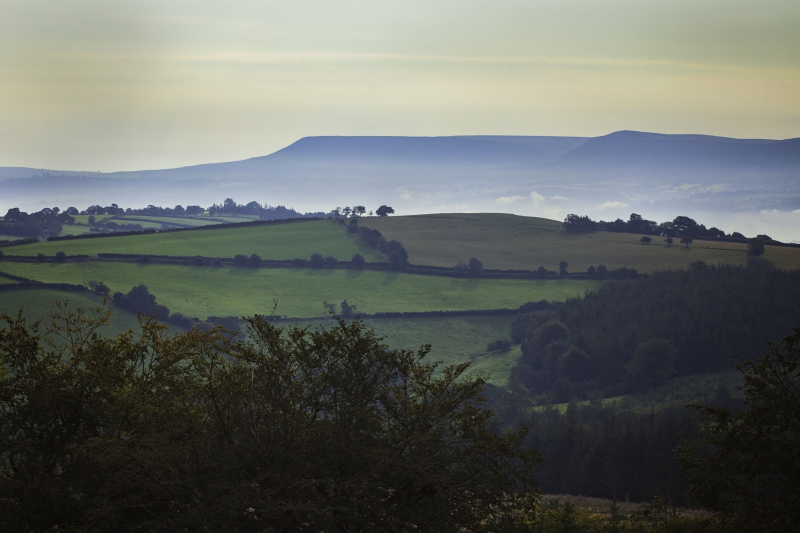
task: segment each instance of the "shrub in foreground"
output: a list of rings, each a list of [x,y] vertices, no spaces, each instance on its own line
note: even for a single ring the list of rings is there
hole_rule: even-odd
[[[0,527],[5,531],[82,530],[115,531],[519,531],[523,522],[531,523],[537,493],[532,469],[542,461],[537,451],[522,449],[522,434],[493,431],[490,411],[482,405],[483,378],[464,375],[468,364],[440,368],[425,361],[427,346],[416,352],[389,349],[357,319],[325,330],[274,327],[268,317],[253,316],[248,337],[234,337],[217,328],[172,335],[159,323],[143,317],[140,334],[126,333],[111,339],[94,334],[111,316],[101,309],[72,312],[60,305],[44,335],[51,341],[46,350],[38,324],[4,314],[0,340]]]

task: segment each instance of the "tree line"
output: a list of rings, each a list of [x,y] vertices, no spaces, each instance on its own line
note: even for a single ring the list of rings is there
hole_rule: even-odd
[[[613,221],[595,221],[588,217],[570,213],[564,220],[562,226],[569,232],[587,232],[600,231],[619,232],[650,235],[657,235],[666,237],[730,239],[743,240],[747,238],[739,232],[728,233],[715,227],[708,228],[704,225],[687,216],[678,216],[673,220],[660,223],[645,219],[640,214],[632,213],[627,221],[618,218]],[[756,238],[762,241],[768,241],[773,240],[767,235],[758,235]]]
[[[400,241],[393,239],[387,241],[383,236],[379,230],[365,227],[359,226],[357,218],[351,218],[347,226],[347,231],[358,236],[358,238],[371,247],[376,249],[387,256],[393,268],[400,270],[408,265],[408,253]],[[344,220],[338,221],[344,225]]]
[[[63,212],[57,207],[45,208],[37,212],[29,213],[22,211],[18,208],[10,208],[0,222],[0,234],[18,236],[24,238],[46,238],[50,236],[56,236],[61,233],[63,225],[71,223],[75,220],[69,213]]]

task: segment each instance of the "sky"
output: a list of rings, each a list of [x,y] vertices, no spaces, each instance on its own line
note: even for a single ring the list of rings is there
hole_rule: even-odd
[[[0,166],[26,166],[59,170],[108,171],[162,168],[241,159],[268,154],[308,135],[396,135],[429,136],[479,134],[596,136],[625,129],[666,133],[697,133],[746,138],[800,138],[800,3],[796,0],[562,0],[422,1],[300,0],[276,2],[259,0],[0,0]]]

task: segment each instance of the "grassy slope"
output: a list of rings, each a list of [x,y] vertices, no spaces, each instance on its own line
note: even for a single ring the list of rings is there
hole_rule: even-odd
[[[218,224],[222,223],[222,221],[207,219],[200,219],[184,217],[164,217],[140,215],[127,215],[114,218],[118,223],[145,224],[141,221],[149,221],[160,225],[161,223],[174,224],[182,226],[193,226],[197,227]]]
[[[441,361],[445,364],[458,364],[468,360],[473,361],[469,372],[483,372],[489,376],[489,381],[499,386],[506,387],[511,367],[515,364],[521,354],[518,346],[506,351],[486,353],[486,344],[496,339],[509,337],[512,316],[500,317],[467,317],[411,319],[378,319],[366,320],[365,323],[385,338],[384,342],[391,347],[417,350],[423,343],[431,344],[430,360]]]
[[[86,294],[48,290],[29,290],[27,291],[13,291],[0,293],[0,314],[7,313],[15,317],[20,308],[24,307],[23,316],[29,321],[35,321],[47,317],[48,311],[54,309],[56,300],[63,302],[68,300],[70,308],[74,309],[80,307],[87,309],[101,306],[101,298],[90,294]],[[136,316],[117,308],[108,326],[101,328],[100,333],[106,336],[112,336],[128,330],[137,331],[139,326]],[[39,332],[44,333],[44,328]]]
[[[506,386],[510,369],[516,362],[520,355],[519,346],[504,352],[486,353],[486,346],[488,342],[509,336],[513,316],[487,316],[485,317],[444,317],[424,318],[364,319],[365,325],[374,330],[390,348],[416,351],[424,344],[431,344],[431,351],[426,359],[430,361],[440,361],[446,365],[473,361],[469,372],[484,371],[489,377],[489,381],[499,386]],[[331,320],[299,323],[303,326],[307,325],[329,327],[334,324]]]
[[[52,255],[59,251],[64,251],[69,255],[107,253],[117,253],[225,257],[232,257],[238,254],[257,254],[266,259],[279,259],[308,258],[314,253],[333,256],[341,260],[348,260],[356,253],[360,253],[369,261],[386,261],[381,254],[346,233],[342,227],[328,221],[310,221],[281,225],[261,226],[237,228],[227,228],[143,235],[120,236],[116,237],[35,243],[14,248],[14,255],[34,255],[41,253]]]
[[[696,241],[689,249],[677,243],[667,247],[662,237],[654,237],[650,246],[639,243],[640,235],[605,232],[574,234],[565,232],[558,221],[504,214],[443,214],[361,219],[361,225],[380,230],[386,238],[400,240],[409,252],[411,262],[415,264],[450,266],[474,256],[483,262],[485,268],[512,269],[537,269],[540,265],[556,271],[561,260],[567,261],[571,272],[583,272],[591,265],[605,264],[609,268],[629,267],[645,272],[686,267],[693,261],[701,260],[711,264],[744,264],[746,260],[745,244]],[[764,257],[783,268],[800,268],[800,248],[767,247]]]
[[[158,302],[169,307],[171,311],[203,318],[211,315],[236,316],[270,312],[274,298],[279,301],[278,314],[299,317],[323,316],[323,300],[338,303],[346,299],[362,312],[455,310],[515,307],[529,301],[544,299],[555,301],[581,295],[597,286],[596,282],[577,280],[478,280],[404,274],[391,272],[297,269],[250,269],[108,263],[103,262],[30,264],[2,262],[0,270],[46,282],[82,283],[89,280],[104,281],[113,291],[127,292],[134,286],[144,282],[157,297]]]

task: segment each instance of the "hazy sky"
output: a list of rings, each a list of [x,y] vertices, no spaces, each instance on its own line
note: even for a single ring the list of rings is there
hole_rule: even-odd
[[[505,1],[435,0],[369,1],[329,0],[257,1],[163,0],[0,0],[0,165],[107,171],[165,167],[239,159],[267,154],[307,135],[433,135],[494,134],[594,136],[625,129],[673,133],[701,133],[741,137],[787,138],[800,136],[800,1],[610,0]]]

